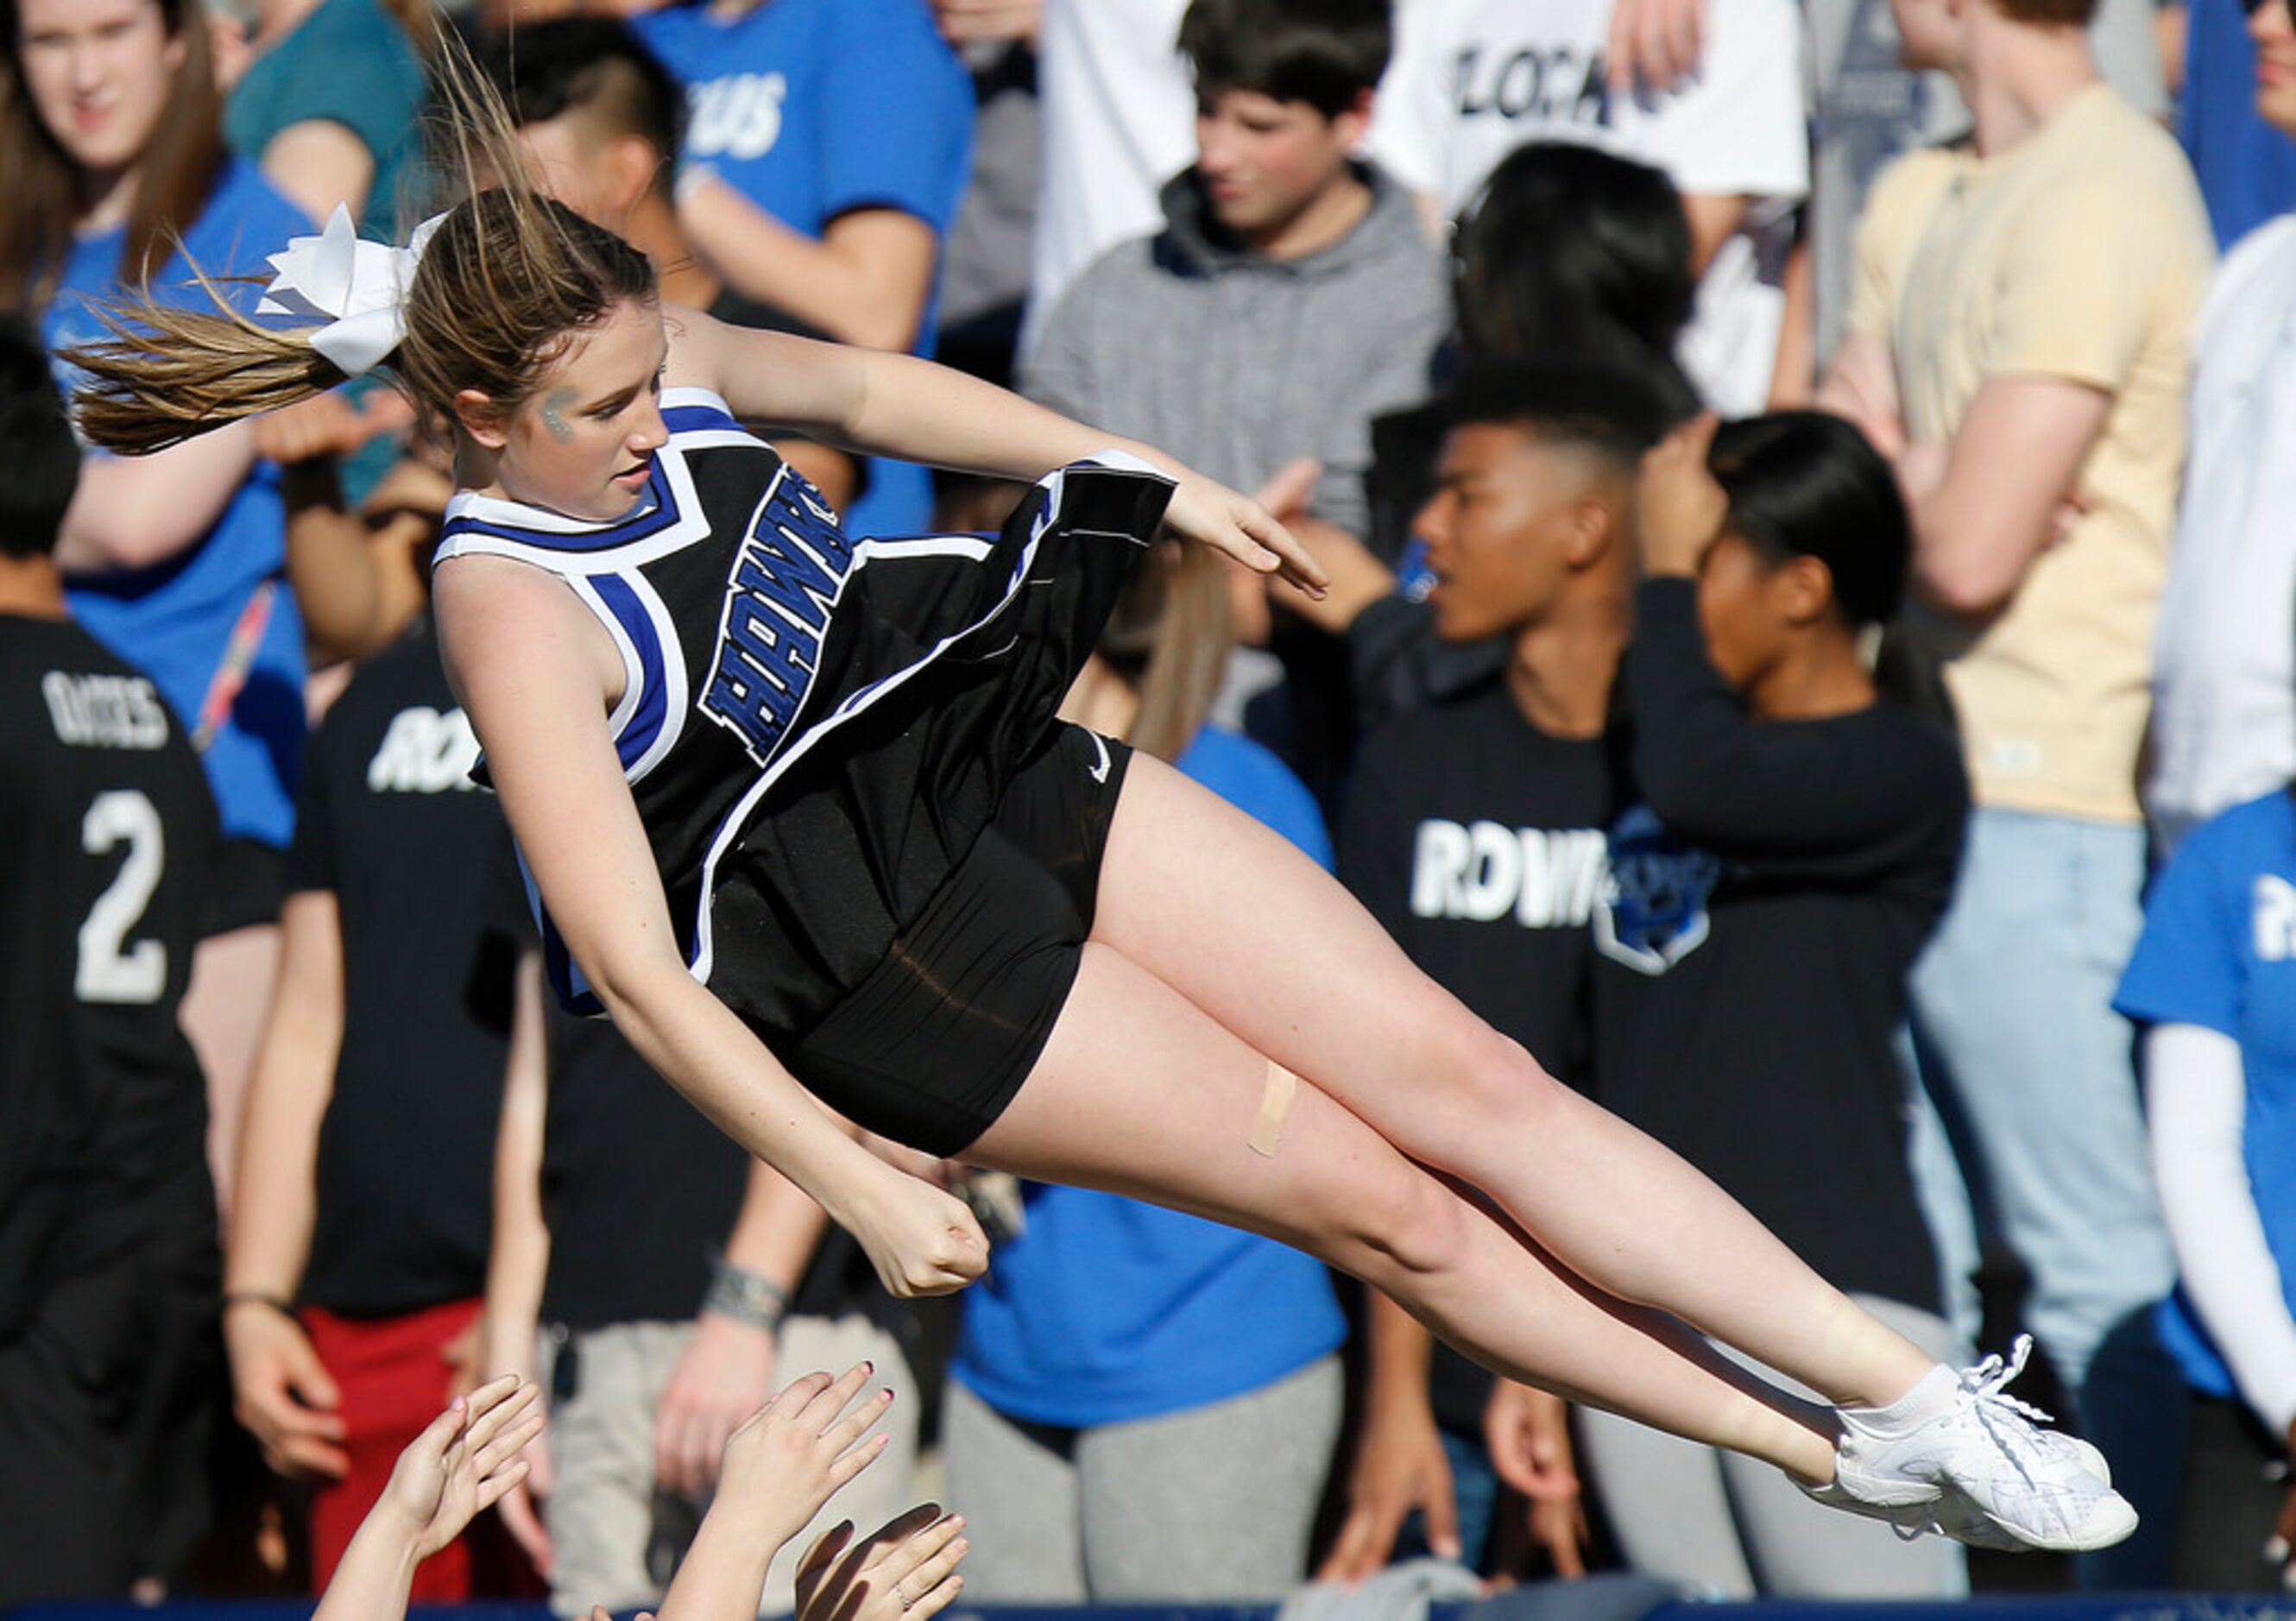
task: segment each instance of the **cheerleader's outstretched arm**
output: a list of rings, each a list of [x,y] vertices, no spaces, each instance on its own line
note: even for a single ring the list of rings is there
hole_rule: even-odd
[[[1112,448],[1140,457],[1174,478],[1177,488],[1165,521],[1185,538],[1216,546],[1257,571],[1275,574],[1319,596],[1327,580],[1310,553],[1257,502],[1191,470],[1153,447],[1079,423],[964,373],[914,357],[728,326],[700,312],[673,306],[664,309],[670,337],[668,384],[709,388],[743,418],[791,426],[846,449],[993,476],[1032,480],[1056,468]]]
[[[722,1129],[807,1192],[863,1244],[888,1289],[900,1297],[950,1291],[980,1275],[988,1248],[971,1211],[950,1195],[882,1162],[823,1109],[742,1023],[686,970],[651,850],[607,728],[608,700],[620,681],[619,658],[605,633],[561,580],[507,559],[472,555],[442,561],[435,573],[434,608],[448,674],[478,734],[505,814],[559,932],[621,1031],[641,1055]]]

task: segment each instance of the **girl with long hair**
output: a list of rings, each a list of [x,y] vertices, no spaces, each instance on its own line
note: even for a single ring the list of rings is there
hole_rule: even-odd
[[[988,1257],[973,1215],[952,1195],[872,1154],[829,1109],[909,1146],[1029,1177],[1128,1193],[1283,1240],[1371,1282],[1494,1369],[1773,1462],[1842,1507],[1901,1521],[2070,1548],[2119,1540],[2134,1521],[2092,1451],[2033,1426],[1989,1381],[1958,1376],[1853,1306],[1683,1160],[1569,1092],[1423,976],[1314,861],[1152,757],[1054,717],[1060,699],[1154,526],[1315,588],[1317,569],[1257,505],[1184,468],[925,362],[728,327],[659,301],[644,256],[522,184],[497,111],[469,105],[459,127],[506,180],[442,216],[418,254],[303,245],[270,291],[298,325],[139,307],[111,343],[84,353],[83,428],[114,448],[147,451],[301,397],[382,362],[455,433],[458,487],[434,576],[442,648],[545,913],[545,954],[562,995],[607,1011],[660,1073],[854,1233],[896,1293],[947,1292],[980,1276]],[[1041,483],[999,536],[855,540],[740,421],[785,422],[847,446]],[[1735,1368],[1693,1330],[1737,1347],[1840,1405],[1800,1402]]]

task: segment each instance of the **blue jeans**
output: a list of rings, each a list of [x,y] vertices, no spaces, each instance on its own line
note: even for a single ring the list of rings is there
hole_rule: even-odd
[[[2175,1478],[2176,1466],[2146,1415],[2174,1401],[2174,1368],[2150,1331],[2152,1308],[2173,1286],[2176,1266],[2153,1186],[2134,1064],[2134,1031],[2110,1004],[2141,926],[2145,849],[2143,828],[1980,807],[1973,813],[1953,903],[1911,978],[1915,1034],[1924,1081],[1937,1097],[1973,1198],[2032,1276],[2024,1317],[2080,1409],[2078,1417],[2129,1486]],[[1961,1248],[1948,1222],[1939,1240]],[[1952,1257],[1958,1271],[1975,1257]]]

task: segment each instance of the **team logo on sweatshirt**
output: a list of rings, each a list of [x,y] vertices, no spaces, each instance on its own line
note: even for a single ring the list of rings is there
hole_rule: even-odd
[[[1638,805],[1625,813],[1612,828],[1610,843],[1611,880],[1593,918],[1596,947],[1613,960],[1648,976],[1661,976],[1705,941],[1711,927],[1708,904],[1721,867],[1716,857],[1673,839],[1648,806]]]

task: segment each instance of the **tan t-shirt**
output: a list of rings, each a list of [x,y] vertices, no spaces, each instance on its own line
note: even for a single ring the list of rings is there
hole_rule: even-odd
[[[1943,626],[1948,684],[1960,712],[1975,798],[1982,805],[2127,823],[2140,820],[2135,780],[2148,714],[2153,626],[2185,454],[2191,343],[2213,262],[2212,235],[2184,154],[2167,133],[2099,86],[2082,92],[2024,143],[1989,160],[1966,151],[1926,151],[1904,159],[1877,181],[1861,226],[1850,329],[1886,340],[1895,358],[1904,425],[1915,439],[1950,438],[1988,380],[2010,376],[2062,378],[2111,392],[2114,404],[2077,486],[2090,507],[2063,541],[2038,556],[2006,608],[1990,621]]]

